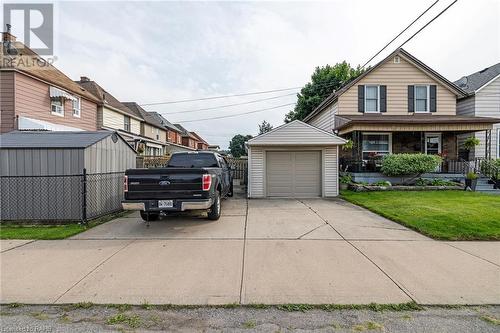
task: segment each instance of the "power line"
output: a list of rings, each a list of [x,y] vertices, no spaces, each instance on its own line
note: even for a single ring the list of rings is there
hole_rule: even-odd
[[[415,19],[404,29],[389,42],[373,56],[360,68],[363,68],[369,63],[384,50],[391,44],[406,31],[417,21],[433,7],[441,0],[436,0],[435,2],[424,11]]]
[[[303,87],[293,87],[291,88],[287,88],[270,90],[264,91],[245,93],[238,94],[224,95],[209,97],[200,98],[192,99],[188,99],[172,101],[161,102],[141,104],[141,106],[149,106],[167,104],[173,104],[189,102],[196,101],[200,101],[218,99],[232,97],[237,97],[253,95],[270,93],[297,89],[301,88]]]
[[[191,120],[181,121],[176,121],[176,123],[187,123],[203,121],[209,120],[213,120],[227,118],[235,117],[243,115],[251,114],[270,110],[292,105],[295,105],[295,103],[290,103],[286,104],[280,105],[273,107],[244,112],[236,114],[221,116],[208,118]]]
[[[296,93],[292,93],[288,94],[265,98],[239,103],[229,104],[213,107],[196,109],[180,111],[170,112],[166,112],[162,114],[166,115],[184,113],[189,113],[203,111],[220,109],[225,108],[242,105],[250,104],[259,102],[264,101],[271,100],[284,97],[296,95]],[[151,112],[158,112],[156,111],[148,111]]]
[[[304,86],[296,87],[279,89],[257,92],[243,93],[237,94],[208,97],[194,99],[190,99],[173,101],[159,102],[155,103],[139,104],[142,106],[149,106],[167,104],[174,104],[188,102],[208,100],[225,98],[232,97],[239,97],[253,95],[269,93],[283,91],[291,90],[295,89],[304,88]],[[336,84],[336,82],[330,82],[328,83],[317,84],[313,87],[328,87]]]
[[[437,15],[422,27],[404,42],[398,47],[398,49],[405,45],[408,42],[412,39],[419,33],[435,20],[439,17],[445,12],[459,0],[454,0],[453,2],[444,9]]]

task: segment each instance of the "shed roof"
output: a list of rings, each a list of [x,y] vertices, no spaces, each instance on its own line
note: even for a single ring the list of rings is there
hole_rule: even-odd
[[[116,133],[111,131],[67,131],[62,132],[58,131],[13,131],[8,133],[0,135],[0,148],[85,148]]]
[[[278,127],[268,132],[251,139],[247,143],[248,146],[311,146],[318,145],[322,146],[335,145],[342,145],[347,141],[331,133],[298,120],[296,120]]]

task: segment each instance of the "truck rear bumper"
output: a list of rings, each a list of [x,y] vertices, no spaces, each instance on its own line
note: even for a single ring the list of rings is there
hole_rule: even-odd
[[[212,197],[207,199],[192,199],[194,200],[184,199],[174,200],[174,204],[173,207],[165,208],[158,208],[158,200],[126,200],[122,201],[122,206],[124,210],[132,210],[155,211],[175,211],[198,210],[207,209],[211,207],[213,203]]]

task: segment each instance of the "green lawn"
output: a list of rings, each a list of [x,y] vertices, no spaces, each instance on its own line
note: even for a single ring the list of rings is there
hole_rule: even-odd
[[[95,220],[89,222],[88,226],[83,226],[76,223],[61,225],[46,225],[6,224],[0,225],[0,239],[22,239],[45,240],[51,240],[67,238],[89,229],[95,226],[119,217],[129,214],[130,213],[126,211],[107,215]]]
[[[411,191],[407,192],[397,191],[362,192],[342,191],[341,197],[351,202],[364,207],[376,213],[422,233],[433,238],[447,240],[500,240],[500,196],[461,191]]]

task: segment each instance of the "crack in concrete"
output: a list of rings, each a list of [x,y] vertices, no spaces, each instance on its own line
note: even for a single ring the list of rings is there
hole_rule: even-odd
[[[5,250],[1,251],[0,253],[4,253],[12,250],[15,249],[22,247],[26,245],[31,244],[37,241],[38,240],[31,240],[31,241],[21,244]]]
[[[313,212],[327,224],[336,232],[341,236],[344,241],[345,241],[352,247],[357,251],[370,262],[402,291],[405,295],[411,299],[412,301],[417,302],[415,297],[412,295],[410,293],[403,285],[398,282],[387,273],[377,264],[362,251],[357,247],[349,240],[347,239],[332,225],[316,211],[311,207],[306,204],[303,201],[297,200],[307,207]]]
[[[247,231],[248,211],[248,199],[245,200],[246,206],[246,212],[245,216],[244,233],[243,241],[242,268],[240,286],[239,300],[239,304],[242,304],[243,300],[243,286],[244,282],[245,264],[246,249]]]
[[[112,258],[114,256],[130,245],[136,241],[132,240],[119,249],[113,253],[108,257],[102,261],[95,267],[92,269],[79,280],[75,283],[62,294],[58,297],[51,303],[54,304],[71,290],[75,287],[87,277]]]

